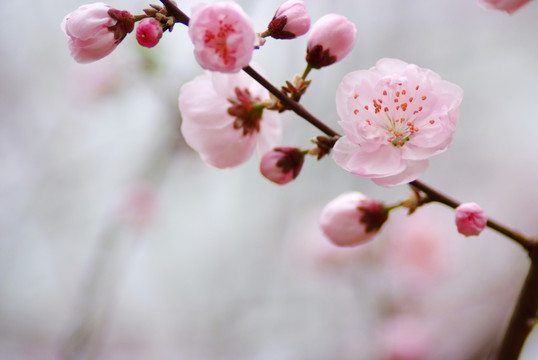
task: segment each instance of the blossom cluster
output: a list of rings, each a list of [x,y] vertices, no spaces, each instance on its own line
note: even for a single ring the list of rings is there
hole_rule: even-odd
[[[193,56],[205,72],[180,87],[178,105],[181,116],[181,132],[187,144],[198,153],[204,162],[216,168],[229,168],[238,166],[249,160],[256,149],[261,159],[259,168],[262,175],[275,184],[287,184],[299,176],[307,155],[314,155],[319,160],[331,152],[335,163],[352,174],[371,179],[377,185],[388,187],[413,182],[425,172],[430,158],[447,150],[451,143],[459,118],[459,109],[463,94],[462,89],[432,71],[398,59],[382,58],[371,68],[354,71],[344,76],[336,91],[335,102],[343,135],[322,129],[328,136],[319,136],[310,150],[282,144],[281,112],[295,109],[313,80],[307,78],[312,69],[321,69],[336,63],[346,57],[354,47],[357,29],[345,16],[337,14],[324,15],[312,24],[304,1],[288,0],[278,8],[263,32],[256,32],[254,23],[237,3],[230,1],[218,1],[196,5],[191,11],[191,17],[179,18],[177,13],[164,6],[152,5],[140,15],[132,15],[128,11],[115,9],[105,3],[95,3],[82,6],[65,17],[61,26],[68,38],[68,45],[75,60],[82,63],[98,60],[111,53],[136,26],[136,39],[140,45],[149,48],[156,46],[166,30],[171,31],[175,23],[181,22],[188,26],[188,34],[193,46]],[[321,229],[336,246],[353,246],[367,242],[379,231],[393,209],[404,207],[411,213],[424,202],[419,196],[388,206],[359,192],[354,191],[343,194],[330,202],[322,212],[320,220]],[[263,74],[257,65],[251,66],[253,53],[262,48],[268,39],[283,40],[295,39],[307,33],[304,73],[288,81],[280,94],[286,98],[287,102],[242,70],[248,69]],[[456,224],[460,233],[469,236],[479,234],[488,223],[483,211],[475,203],[463,205],[456,210]],[[481,1],[486,6],[512,12],[529,1]]]

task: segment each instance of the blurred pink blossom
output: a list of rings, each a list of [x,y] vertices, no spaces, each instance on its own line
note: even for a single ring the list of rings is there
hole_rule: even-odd
[[[484,212],[478,204],[473,202],[469,203],[465,203],[458,206],[455,211],[455,221],[459,232],[466,236],[474,236],[478,235],[486,228],[487,224],[487,218]]]
[[[263,176],[271,181],[282,185],[294,180],[299,174],[304,162],[304,155],[298,148],[290,147],[278,147],[264,154],[260,164],[260,170]]]
[[[459,116],[459,107],[462,97],[461,88],[441,78],[431,71],[396,59],[380,59],[372,69],[355,71],[346,75],[338,87],[336,99],[337,109],[345,135],[337,141],[333,150],[333,158],[338,165],[354,174],[372,179],[377,185],[392,186],[409,182],[418,178],[428,167],[428,158],[445,151],[450,144]]]
[[[318,69],[322,67],[330,65],[340,60],[348,54],[354,46],[356,33],[356,29],[355,25],[343,16],[335,14],[327,14],[315,22],[309,35],[307,43],[307,51],[306,60],[311,67]]]
[[[61,27],[64,32],[69,38],[68,44],[72,55],[75,60],[80,63],[86,63],[95,61],[104,57],[113,51],[116,47],[134,27],[134,23],[131,14],[126,11],[121,11],[114,9],[103,3],[92,3],[80,7],[66,16],[61,23]]]
[[[398,315],[383,322],[376,332],[377,338],[377,345],[382,359],[389,360],[426,360],[431,359],[431,355],[433,342],[431,338],[427,324],[419,318],[411,315]]]
[[[307,33],[310,27],[310,16],[306,11],[306,7],[304,1],[296,0],[288,0],[278,8],[273,18],[269,24],[268,29],[271,37],[278,39],[292,39]]]
[[[489,9],[497,9],[505,11],[508,13],[512,13],[520,8],[524,5],[531,1],[529,0],[477,0],[480,4]]]
[[[152,219],[154,215],[156,206],[156,196],[155,191],[151,186],[144,184],[137,184],[128,190],[123,201],[121,211],[121,215],[124,221],[132,226],[143,226],[149,223]]]
[[[332,243],[338,246],[355,246],[366,242],[372,238],[378,231],[387,219],[388,215],[382,203],[363,194],[358,192],[347,192],[339,196],[328,203],[322,211],[320,218],[320,225],[322,230]]]
[[[404,292],[415,295],[420,294],[434,284],[438,285],[456,270],[457,258],[457,250],[455,240],[457,234],[449,224],[454,213],[441,206],[431,204],[417,209],[412,215],[399,211],[393,211],[383,233],[387,240],[385,266],[388,276],[394,279]]]
[[[194,46],[194,54],[197,61],[204,69],[222,72],[237,72],[248,65],[251,59],[257,37],[251,21],[238,4],[230,1],[221,1],[212,3],[196,5],[192,10],[192,14],[189,24],[189,34]]]
[[[154,47],[159,41],[163,33],[163,29],[162,25],[159,21],[154,18],[146,18],[141,20],[137,27],[136,32],[136,39],[140,45],[149,48]]]
[[[181,131],[187,143],[200,154],[203,161],[218,168],[227,168],[237,166],[248,160],[256,146],[262,155],[280,143],[281,131],[279,116],[277,112],[266,110],[262,102],[269,99],[269,94],[264,88],[243,72],[232,74],[206,72],[206,73],[183,85],[179,95],[179,107],[182,118]]]

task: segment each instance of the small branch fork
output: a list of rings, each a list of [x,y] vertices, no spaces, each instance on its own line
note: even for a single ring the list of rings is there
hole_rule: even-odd
[[[520,354],[526,339],[537,320],[538,302],[538,240],[528,238],[516,231],[492,219],[488,219],[487,226],[513,240],[526,250],[530,259],[530,268],[520,293],[502,342],[496,357],[497,360],[517,360]],[[314,116],[302,106],[277,88],[252,68],[248,66],[242,69],[272,94],[285,106],[333,139],[340,137],[339,133]],[[425,184],[418,180],[414,180],[408,184],[414,191],[418,191],[424,194],[423,203],[432,202],[438,202],[455,209],[460,203]],[[189,17],[185,14],[170,0],[160,0],[174,18],[188,27]]]

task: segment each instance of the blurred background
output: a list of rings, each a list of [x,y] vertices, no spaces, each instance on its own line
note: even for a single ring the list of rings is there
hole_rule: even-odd
[[[386,189],[343,171],[329,159],[307,159],[300,177],[286,186],[277,186],[259,175],[257,155],[238,168],[222,171],[207,166],[181,139],[177,99],[180,86],[203,72],[194,59],[186,28],[180,24],[153,49],[140,48],[132,34],[107,58],[83,66],[69,56],[66,37],[59,28],[63,17],[85,2],[76,0],[2,1],[0,95],[0,359],[133,359],[246,360],[433,360],[485,359],[496,350],[528,266],[526,255],[517,245],[488,229],[476,238],[465,238],[456,232],[452,210],[436,205],[425,206],[408,219],[404,211],[394,211],[380,234],[368,244],[354,249],[335,249],[321,234],[316,221],[323,206],[344,191],[359,191],[393,204],[409,194],[407,186]],[[310,75],[313,82],[302,102],[311,112],[338,130],[334,97],[339,81],[350,71],[371,68],[379,58],[393,57],[428,68],[465,89],[460,120],[451,149],[433,158],[422,180],[461,201],[476,201],[492,217],[528,235],[538,234],[537,145],[532,135],[538,131],[536,107],[538,96],[538,3],[533,1],[512,15],[480,7],[475,0],[331,0],[306,0],[312,22],[329,12],[346,15],[358,28],[355,49],[340,62]],[[305,36],[293,41],[269,40],[253,57],[277,86],[304,70]],[[318,131],[293,114],[282,114],[286,145],[308,147]],[[264,31],[281,0],[247,1],[238,1],[255,22],[257,31]],[[148,4],[143,1],[114,0],[111,6],[137,14]],[[538,335],[531,334],[521,359],[538,358]],[[196,1],[178,1],[187,15]]]

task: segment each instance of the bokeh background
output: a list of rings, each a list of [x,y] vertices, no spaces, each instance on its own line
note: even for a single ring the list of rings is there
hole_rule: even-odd
[[[0,360],[39,359],[338,360],[433,360],[484,359],[494,353],[529,263],[519,246],[489,230],[475,238],[463,238],[455,229],[452,210],[432,204],[408,218],[403,211],[395,211],[381,233],[369,245],[347,250],[332,248],[316,226],[319,212],[328,201],[345,191],[360,191],[391,203],[408,195],[407,186],[386,189],[341,170],[329,159],[308,159],[299,178],[284,187],[272,184],[258,173],[258,156],[236,169],[223,171],[206,166],[181,138],[177,98],[180,86],[203,72],[194,60],[186,28],[180,24],[153,49],[142,49],[131,35],[108,57],[92,64],[79,65],[71,58],[59,23],[84,1],[1,1],[0,84]],[[372,67],[380,57],[394,57],[430,69],[465,89],[460,121],[451,149],[433,159],[422,180],[460,200],[479,202],[489,215],[529,235],[538,233],[537,153],[538,49],[538,3],[533,1],[512,15],[480,7],[475,0],[306,0],[313,21],[330,12],[346,15],[358,27],[356,48],[341,62],[310,75],[313,83],[301,103],[331,126],[338,128],[334,97],[340,79],[348,72]],[[269,40],[254,56],[273,83],[280,85],[304,69],[306,36],[293,41]],[[308,147],[318,131],[293,114],[284,113],[285,145]],[[238,1],[253,20],[258,31],[263,31],[281,1]],[[116,0],[110,5],[137,13],[148,3],[137,0]],[[538,358],[538,337],[532,333],[521,359]],[[187,14],[196,1],[178,1]]]

